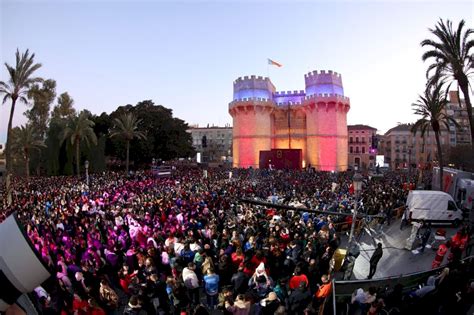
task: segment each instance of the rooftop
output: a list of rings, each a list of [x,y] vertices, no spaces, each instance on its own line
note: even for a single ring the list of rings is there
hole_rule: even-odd
[[[366,125],[360,124],[356,124],[354,125],[348,125],[347,128],[350,129],[356,130],[356,129],[358,130],[363,129],[368,130],[366,129],[373,130],[377,130],[376,128]]]
[[[390,129],[384,134],[387,135],[395,131],[411,131],[413,124],[400,124]]]

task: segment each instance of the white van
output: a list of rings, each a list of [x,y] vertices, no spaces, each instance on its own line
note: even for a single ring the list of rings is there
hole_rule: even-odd
[[[463,212],[458,208],[450,194],[440,191],[413,190],[409,192],[406,205],[406,217],[410,220],[418,221],[423,220],[431,222],[448,223],[452,223],[455,225],[459,225],[463,219]]]

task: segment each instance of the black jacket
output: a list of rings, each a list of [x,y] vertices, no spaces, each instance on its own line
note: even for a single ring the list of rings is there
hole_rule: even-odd
[[[383,254],[382,248],[380,248],[378,247],[373,254],[370,260],[370,264],[373,265],[377,265],[377,264],[381,258]]]
[[[288,300],[289,312],[291,314],[301,314],[303,313],[305,308],[307,307],[311,300],[311,293],[308,291],[310,290],[298,288],[291,293]]]

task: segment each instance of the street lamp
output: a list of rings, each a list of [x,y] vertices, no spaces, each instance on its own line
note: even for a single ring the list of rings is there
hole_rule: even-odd
[[[84,164],[85,168],[86,176],[86,183],[88,187],[89,185],[89,171],[88,173],[89,167],[89,162],[87,159]]]
[[[362,183],[363,177],[358,173],[356,173],[353,178],[353,184],[355,199],[355,203],[350,233],[348,243],[347,250],[345,258],[344,265],[345,270],[343,278],[345,280],[350,280],[355,263],[356,258],[359,256],[360,252],[358,247],[353,244],[354,230],[357,217],[358,198],[360,193],[362,189]]]
[[[348,242],[348,249],[350,249],[352,245],[355,225],[356,220],[357,216],[358,200],[359,193],[361,192],[362,188],[362,184],[363,176],[358,173],[356,173],[353,178],[353,184],[355,199],[355,203],[352,221],[349,239]]]

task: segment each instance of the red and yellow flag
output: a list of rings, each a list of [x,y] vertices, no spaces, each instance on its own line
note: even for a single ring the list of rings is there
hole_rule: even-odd
[[[273,65],[278,67],[282,67],[282,64],[279,63],[268,58],[268,63],[269,65]]]

